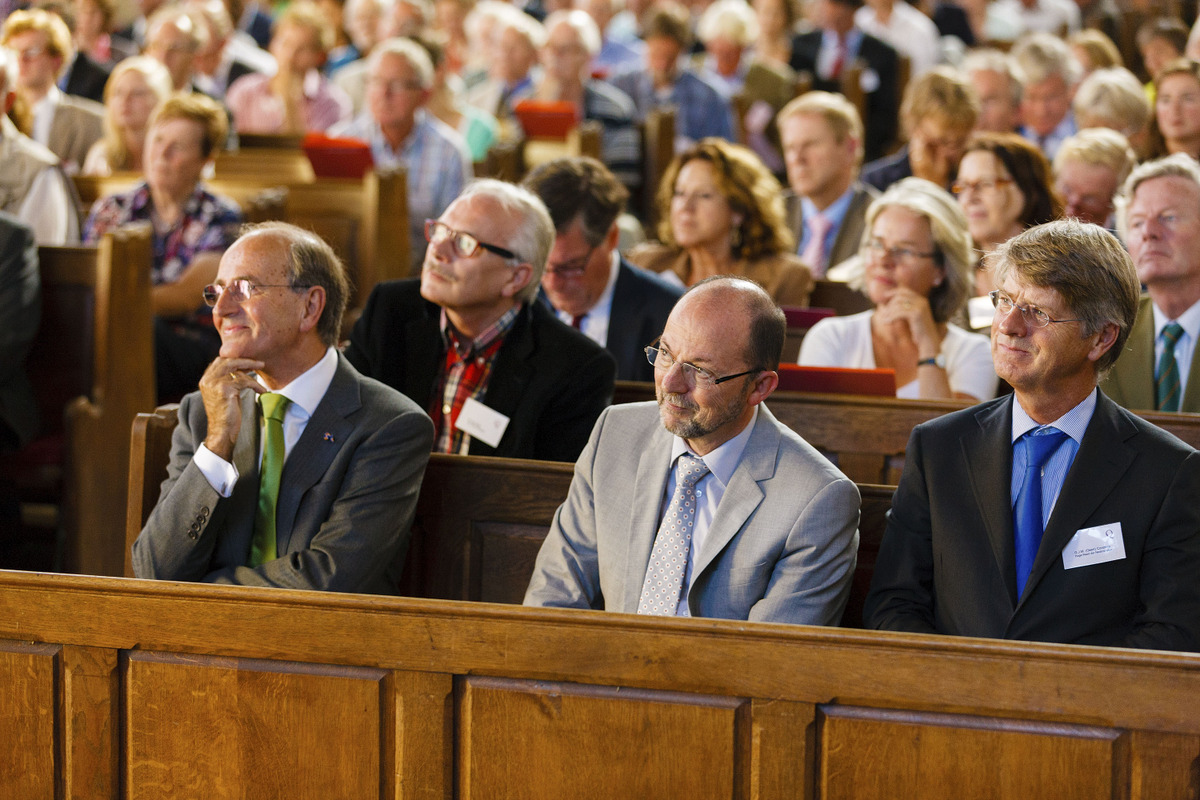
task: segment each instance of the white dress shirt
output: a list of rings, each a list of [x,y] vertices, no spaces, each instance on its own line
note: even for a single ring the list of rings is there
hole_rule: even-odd
[[[607,345],[607,336],[611,317],[613,293],[619,270],[620,258],[618,253],[614,250],[611,255],[610,274],[604,290],[593,307],[586,312],[580,324],[580,331],[602,347]],[[556,310],[556,316],[568,325],[572,324],[572,315],[564,311]]]

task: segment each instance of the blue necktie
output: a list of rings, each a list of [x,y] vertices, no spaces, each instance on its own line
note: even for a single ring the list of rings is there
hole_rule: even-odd
[[[1046,427],[1033,430],[1025,434],[1026,450],[1026,461],[1023,481],[1014,509],[1014,527],[1017,597],[1021,597],[1044,533],[1042,518],[1042,470],[1046,462],[1068,436],[1055,428]]]

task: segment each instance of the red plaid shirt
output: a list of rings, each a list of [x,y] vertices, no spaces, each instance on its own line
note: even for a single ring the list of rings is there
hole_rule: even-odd
[[[468,398],[479,398],[486,390],[493,363],[507,333],[512,327],[523,306],[518,305],[506,312],[494,323],[473,340],[465,339],[449,321],[445,311],[441,311],[441,328],[446,347],[445,358],[440,380],[440,391],[434,395],[429,412],[437,432],[432,452],[467,454],[471,438],[457,429],[456,424],[462,408]]]

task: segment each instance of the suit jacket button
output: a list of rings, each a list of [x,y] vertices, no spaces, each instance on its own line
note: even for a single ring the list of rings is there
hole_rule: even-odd
[[[209,515],[210,511],[208,507],[201,507],[200,514],[201,518],[205,518]]]
[[[198,538],[198,533],[194,530],[190,531],[189,530],[188,536],[190,539],[195,540]]]

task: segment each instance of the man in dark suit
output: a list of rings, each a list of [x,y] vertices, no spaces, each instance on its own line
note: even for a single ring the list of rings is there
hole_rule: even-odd
[[[0,211],[0,453],[12,451],[32,437],[37,428],[38,416],[36,402],[24,369],[26,355],[37,331],[40,314],[40,280],[37,248],[33,231],[12,215]]]
[[[420,408],[394,390],[359,374],[335,348],[350,284],[333,250],[315,235],[284,223],[265,223],[242,236],[222,257],[216,282],[203,290],[222,340],[221,350],[200,381],[199,391],[184,398],[174,434],[171,459],[159,501],[133,547],[133,566],[137,577],[354,592],[393,593],[397,587],[407,549],[410,526],[433,435],[432,425]]]
[[[1068,643],[1195,651],[1200,642],[1200,453],[1114,404],[1097,387],[1098,377],[1117,360],[1135,319],[1139,288],[1132,262],[1116,238],[1098,226],[1067,219],[1032,228],[1001,246],[992,262],[997,308],[991,334],[995,371],[1013,387],[1014,394],[915,427],[906,452],[905,469],[896,492],[864,612],[868,628]]]
[[[812,76],[812,89],[838,92],[843,71],[854,65],[862,66],[861,87],[866,96],[866,113],[865,158],[870,161],[882,157],[896,138],[899,100],[896,77],[898,73],[898,55],[891,46],[859,29],[854,22],[854,12],[864,4],[859,0],[816,0],[815,11],[817,29],[796,35],[793,40],[791,67],[798,72],[806,72]]]
[[[559,317],[608,350],[617,361],[617,379],[650,382],[655,375],[642,350],[660,334],[672,309],[684,290],[664,281],[656,275],[631,264],[617,253],[619,230],[617,222],[629,192],[601,162],[587,157],[567,157],[548,162],[528,174],[523,184],[545,202],[555,226],[556,236],[541,283],[543,295]]]
[[[542,201],[525,189],[495,180],[480,180],[469,185],[438,219],[426,222],[427,250],[420,279],[379,284],[372,292],[351,336],[345,357],[361,371],[397,389],[431,412],[437,431],[433,450],[440,452],[570,461],[578,456],[598,415],[611,401],[615,368],[613,358],[600,346],[561,321],[535,297],[554,238],[554,225]]]
[[[92,60],[87,54],[81,51],[76,51],[74,58],[59,77],[58,86],[66,94],[84,98],[102,104],[104,89],[110,74],[108,69]]]
[[[799,245],[798,252],[816,277],[824,276],[830,268],[857,254],[865,227],[866,210],[879,193],[858,180],[863,156],[863,129],[858,113],[852,104],[839,94],[816,91],[799,96],[782,109],[778,117],[790,192],[785,196],[788,221]]]

